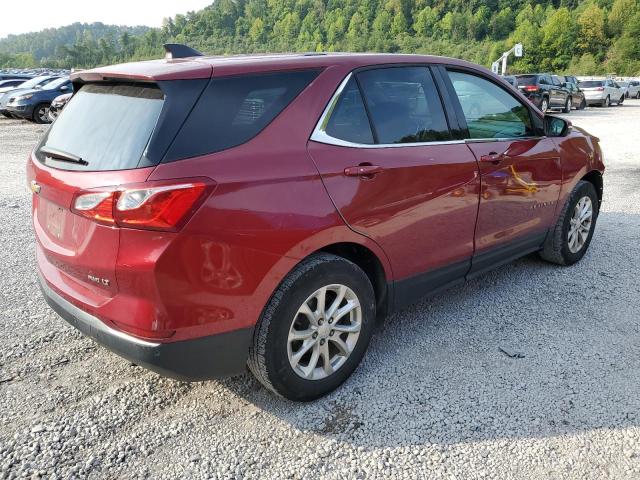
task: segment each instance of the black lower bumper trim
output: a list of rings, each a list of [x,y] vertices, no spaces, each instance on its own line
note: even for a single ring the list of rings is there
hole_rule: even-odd
[[[135,363],[168,377],[184,381],[201,381],[244,373],[253,332],[252,328],[237,330],[216,335],[168,343],[159,343],[142,340],[113,329],[97,318],[85,312],[69,302],[51,289],[43,278],[40,278],[40,287],[47,302],[53,310],[74,327],[115,353]]]

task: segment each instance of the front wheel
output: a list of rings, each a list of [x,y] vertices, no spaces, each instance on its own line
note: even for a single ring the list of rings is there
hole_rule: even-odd
[[[572,100],[571,97],[568,97],[565,102],[564,108],[563,109],[563,113],[570,113],[571,111]]]
[[[611,102],[610,103],[610,98],[608,95],[602,103],[603,108],[604,107],[609,107]]]
[[[578,108],[580,110],[584,110],[586,108],[587,104],[586,105],[586,100],[583,98]]]
[[[618,105],[619,106],[623,104],[625,98],[624,94],[618,101],[617,103]]]
[[[49,116],[49,112],[50,104],[43,103],[38,105],[34,108],[32,120],[39,124],[51,123]]]
[[[584,181],[579,181],[566,202],[556,224],[548,233],[543,249],[540,253],[541,257],[550,262],[563,265],[570,265],[575,263],[583,257],[590,245],[599,211],[599,203],[597,193],[592,183]]]
[[[339,386],[352,374],[363,358],[373,332],[376,311],[374,290],[366,274],[355,264],[343,258],[328,254],[316,254],[301,263],[283,280],[266,307],[256,328],[249,356],[248,367],[257,379],[267,388],[288,399],[298,401],[309,401],[314,400],[330,392]]]

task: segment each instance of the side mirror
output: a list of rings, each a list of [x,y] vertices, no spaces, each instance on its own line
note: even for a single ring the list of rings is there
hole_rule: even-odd
[[[66,85],[62,85],[64,86],[61,86],[59,90],[65,92],[63,91],[68,91],[69,89],[70,88]]]
[[[567,120],[562,119],[562,118],[549,115],[545,115],[544,120],[544,131],[546,136],[551,137],[562,137],[567,135],[570,131],[572,127],[572,123]]]

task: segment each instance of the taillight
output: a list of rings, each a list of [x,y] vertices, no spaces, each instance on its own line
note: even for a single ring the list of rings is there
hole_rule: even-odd
[[[166,184],[150,183],[102,189],[98,191],[83,191],[76,195],[73,202],[73,212],[102,224],[131,228],[174,231],[184,224],[202,201],[206,192],[211,190],[209,182],[200,181],[188,182],[176,184]]]
[[[605,90],[604,87],[599,87],[595,90],[599,91],[603,91]]]
[[[525,86],[524,89],[525,91],[530,92],[534,92],[538,91],[538,87],[533,85],[534,86]]]

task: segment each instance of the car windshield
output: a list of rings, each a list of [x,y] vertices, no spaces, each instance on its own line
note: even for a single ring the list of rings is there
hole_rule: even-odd
[[[516,76],[516,78],[518,86],[523,85],[535,85],[537,81],[538,77],[537,75],[520,75]]]
[[[584,82],[580,82],[580,87],[585,88],[603,87],[604,83],[603,81],[582,81]]]
[[[42,89],[47,90],[54,90],[58,88],[62,85],[68,82],[70,80],[67,78],[62,77],[48,83],[42,87]]]
[[[36,77],[31,79],[24,82],[19,85],[19,88],[28,88],[30,89],[42,84],[46,82],[49,82],[55,78],[41,77],[43,76],[39,77]]]

